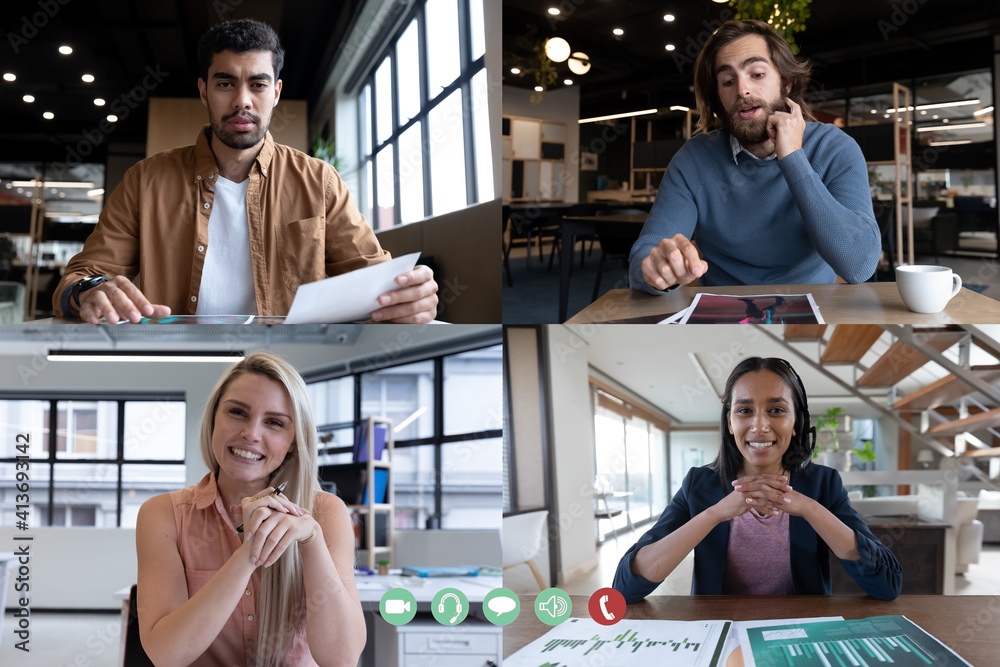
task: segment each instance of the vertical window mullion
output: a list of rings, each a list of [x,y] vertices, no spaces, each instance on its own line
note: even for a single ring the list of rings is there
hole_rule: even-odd
[[[379,203],[378,194],[378,174],[376,158],[376,154],[378,151],[378,146],[375,109],[377,108],[377,93],[376,91],[374,69],[368,80],[368,85],[371,91],[371,99],[368,111],[372,128],[370,140],[371,145],[370,152],[368,159],[371,165],[372,172],[370,197],[372,204],[370,223],[373,229],[377,229],[378,219],[378,207]]]
[[[471,77],[472,53],[471,17],[469,3],[476,0],[456,0],[458,4],[459,40],[459,47],[461,63],[460,70],[462,97],[463,132],[465,138],[464,145],[464,156],[466,175],[466,205],[472,205],[478,201],[478,183],[476,171],[475,146],[473,123],[473,107]]]
[[[58,401],[54,399],[50,400],[49,419],[49,475],[48,498],[48,511],[45,526],[51,526],[54,512],[54,481],[56,469],[55,463],[57,440],[57,417]]]
[[[432,213],[432,198],[430,160],[430,133],[428,120],[429,106],[429,94],[428,43],[426,23],[426,8],[424,3],[417,9],[418,31],[418,64],[420,75],[420,110],[418,114],[421,124],[421,167],[423,174],[424,208],[424,217],[430,217]]]
[[[117,429],[117,474],[116,497],[116,527],[121,528],[122,504],[122,496],[124,457],[125,408],[125,400],[118,400]],[[95,507],[95,524],[97,523],[96,518],[97,509]]]
[[[442,474],[443,461],[441,440],[444,429],[444,419],[443,362],[443,357],[435,357],[434,362],[434,414],[435,480],[434,503],[435,509],[434,526],[437,530],[442,528],[443,503]]]
[[[390,66],[391,111],[392,119],[392,132],[387,143],[393,146],[393,163],[392,167],[394,200],[393,215],[393,225],[398,227],[401,223],[401,190],[399,181],[400,177],[399,134],[400,136],[399,109],[398,68],[396,42],[398,42],[398,35],[389,50]]]

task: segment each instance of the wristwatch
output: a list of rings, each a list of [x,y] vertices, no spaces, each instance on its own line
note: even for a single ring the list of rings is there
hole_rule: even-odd
[[[110,280],[106,275],[91,275],[76,282],[72,285],[67,296],[67,302],[64,306],[64,312],[67,312],[74,302],[78,314],[80,303],[79,299],[80,294],[101,284]]]

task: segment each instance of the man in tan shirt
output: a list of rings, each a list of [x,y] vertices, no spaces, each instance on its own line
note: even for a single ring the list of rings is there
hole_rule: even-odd
[[[166,316],[170,314],[222,314],[218,308],[254,308],[259,315],[286,315],[299,285],[389,260],[333,166],[273,141],[267,129],[281,90],[279,75],[284,55],[276,34],[268,25],[244,18],[210,28],[199,44],[199,91],[210,121],[193,146],[171,150],[141,161],[126,173],[120,185],[112,192],[84,249],[71,260],[52,300],[58,313],[93,323]],[[395,278],[400,289],[379,296],[380,308],[371,314],[374,321],[417,323],[431,321],[437,312],[437,285],[429,268],[420,266]],[[131,281],[137,274],[141,278],[138,288]]]

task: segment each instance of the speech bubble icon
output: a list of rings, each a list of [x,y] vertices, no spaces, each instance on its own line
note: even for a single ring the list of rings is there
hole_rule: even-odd
[[[488,601],[487,605],[490,610],[499,616],[505,613],[512,611],[516,606],[516,601],[510,597],[498,596]]]

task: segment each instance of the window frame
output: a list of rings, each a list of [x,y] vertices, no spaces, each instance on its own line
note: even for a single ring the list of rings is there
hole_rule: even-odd
[[[21,459],[17,457],[0,457],[0,464],[15,464],[25,460],[31,465],[48,465],[48,481],[44,482],[32,476],[32,496],[40,492],[46,494],[45,499],[34,500],[33,504],[46,506],[42,527],[66,527],[65,525],[53,526],[53,513],[56,508],[55,497],[57,479],[56,466],[65,469],[81,464],[114,465],[116,472],[115,501],[116,505],[114,528],[122,528],[123,471],[125,465],[186,465],[186,458],[176,459],[134,459],[125,457],[125,405],[131,402],[184,402],[186,413],[187,401],[184,393],[145,393],[141,392],[115,393],[79,393],[69,392],[17,393],[0,391],[0,401],[47,401],[48,425],[47,456]],[[116,433],[116,454],[114,458],[78,457],[57,457],[58,421],[58,402],[69,401],[90,403],[117,402]],[[72,504],[60,502],[57,506],[71,508]],[[67,420],[67,433],[70,428],[69,420]]]
[[[424,220],[434,215],[432,201],[429,116],[431,112],[457,90],[461,90],[463,142],[466,200],[465,208],[482,202],[479,190],[476,155],[478,150],[493,151],[491,146],[477,147],[473,115],[472,78],[485,68],[486,53],[472,60],[471,3],[482,0],[456,0],[459,32],[460,75],[432,98],[429,93],[426,6],[428,0],[417,0],[414,5],[401,19],[384,47],[375,52],[359,70],[365,72],[359,83],[350,91],[357,109],[359,172],[364,175],[372,164],[372,177],[369,183],[367,178],[361,178],[362,202],[371,202],[372,208],[368,212],[369,221],[376,232],[409,224],[402,221],[399,138],[416,123],[420,122],[421,162]],[[418,113],[403,124],[399,123],[398,75],[396,45],[413,20],[417,20],[417,37],[420,106]],[[391,100],[390,107],[392,130],[388,138],[379,143],[376,111],[379,105],[374,75],[387,57],[390,62]],[[393,199],[392,225],[381,226],[378,213],[379,201],[379,177],[378,158],[390,146],[392,151]],[[371,153],[363,144],[366,112],[371,129]],[[366,86],[370,92],[370,102],[367,106],[362,103]]]
[[[499,346],[504,342],[499,331],[467,341],[424,353],[406,354],[397,356],[391,359],[379,358],[359,367],[352,372],[348,369],[328,372],[307,373],[302,375],[306,385],[349,377],[353,378],[354,403],[353,408],[353,421],[316,425],[317,435],[350,428],[363,422],[366,417],[361,413],[361,399],[362,383],[366,374],[425,361],[432,361],[434,369],[434,386],[433,435],[393,441],[396,449],[412,447],[430,446],[434,447],[434,500],[433,513],[428,516],[426,524],[422,529],[447,529],[441,527],[443,491],[442,479],[443,445],[486,439],[502,438],[503,427],[445,435],[444,430],[445,411],[444,402],[444,367],[446,358],[467,352]],[[352,446],[319,448],[318,455],[346,454],[352,452]],[[501,372],[502,377],[506,355],[502,351]]]

